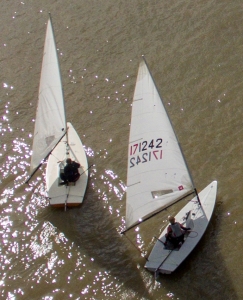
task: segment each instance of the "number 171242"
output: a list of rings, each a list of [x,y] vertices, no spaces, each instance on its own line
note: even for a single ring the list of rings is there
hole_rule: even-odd
[[[140,163],[145,163],[153,160],[157,160],[162,159],[162,138],[157,138],[159,139],[152,139],[149,143],[148,141],[144,141],[139,143],[131,144],[129,153],[131,157],[130,158],[130,168],[134,167]]]

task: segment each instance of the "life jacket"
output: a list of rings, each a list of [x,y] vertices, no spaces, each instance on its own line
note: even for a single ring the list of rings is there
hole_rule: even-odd
[[[172,230],[173,234],[174,237],[178,237],[182,235],[183,233],[183,231],[181,229],[180,224],[176,222],[177,223],[171,224],[170,225],[170,226]]]

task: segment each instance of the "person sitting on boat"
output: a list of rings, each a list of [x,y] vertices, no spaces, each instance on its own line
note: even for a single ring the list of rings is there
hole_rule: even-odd
[[[68,182],[76,182],[79,178],[80,176],[78,168],[80,167],[80,164],[74,161],[73,161],[69,158],[68,157],[66,161],[66,165],[64,168],[64,173],[61,173],[60,176],[63,181],[61,184],[62,185],[68,184]]]
[[[175,217],[171,216],[168,219],[170,223],[170,224],[167,229],[166,238],[166,245],[168,241],[174,246],[174,248],[178,247],[178,246],[183,244],[184,240],[184,233],[192,228],[187,228],[175,221]]]

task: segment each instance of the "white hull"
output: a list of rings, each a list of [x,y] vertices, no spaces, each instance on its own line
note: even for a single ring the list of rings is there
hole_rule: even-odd
[[[56,147],[51,154],[48,159],[46,173],[46,182],[47,192],[50,203],[50,205],[59,207],[62,206],[76,206],[82,203],[85,194],[88,178],[88,164],[86,154],[81,141],[77,133],[73,127],[71,123],[67,123],[68,131],[69,147],[68,156],[66,153],[66,136],[61,141]],[[60,185],[60,167],[63,166],[62,163],[66,164],[66,159],[69,157],[79,163],[80,163],[79,173],[82,174],[74,186],[70,186]]]
[[[180,223],[186,227],[190,227],[192,231],[187,237],[184,243],[179,250],[170,250],[164,249],[164,245],[159,241],[157,241],[148,258],[148,262],[145,264],[145,268],[153,272],[165,274],[169,274],[176,270],[178,266],[182,263],[195,247],[203,235],[207,227],[212,215],[214,208],[216,200],[217,187],[217,183],[218,182],[214,181],[198,194],[201,202],[201,206],[199,206],[195,196],[188,204],[184,206],[181,210],[175,217],[176,221]],[[167,225],[166,227],[160,236],[159,239],[165,242],[165,235],[167,231]],[[189,218],[186,220],[184,219],[188,212],[190,212]]]

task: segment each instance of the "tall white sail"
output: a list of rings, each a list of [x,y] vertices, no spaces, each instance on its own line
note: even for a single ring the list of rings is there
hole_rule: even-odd
[[[58,59],[51,20],[49,18],[47,26],[43,57],[39,90],[39,96],[35,124],[33,147],[33,152],[31,160],[31,173],[48,154],[64,134],[66,130],[66,124],[64,103],[61,80]]]
[[[130,227],[142,219],[161,209],[165,208],[193,190],[193,184],[172,126],[145,61],[140,62],[132,107],[132,112],[128,152],[127,192],[126,211],[126,228]]]

